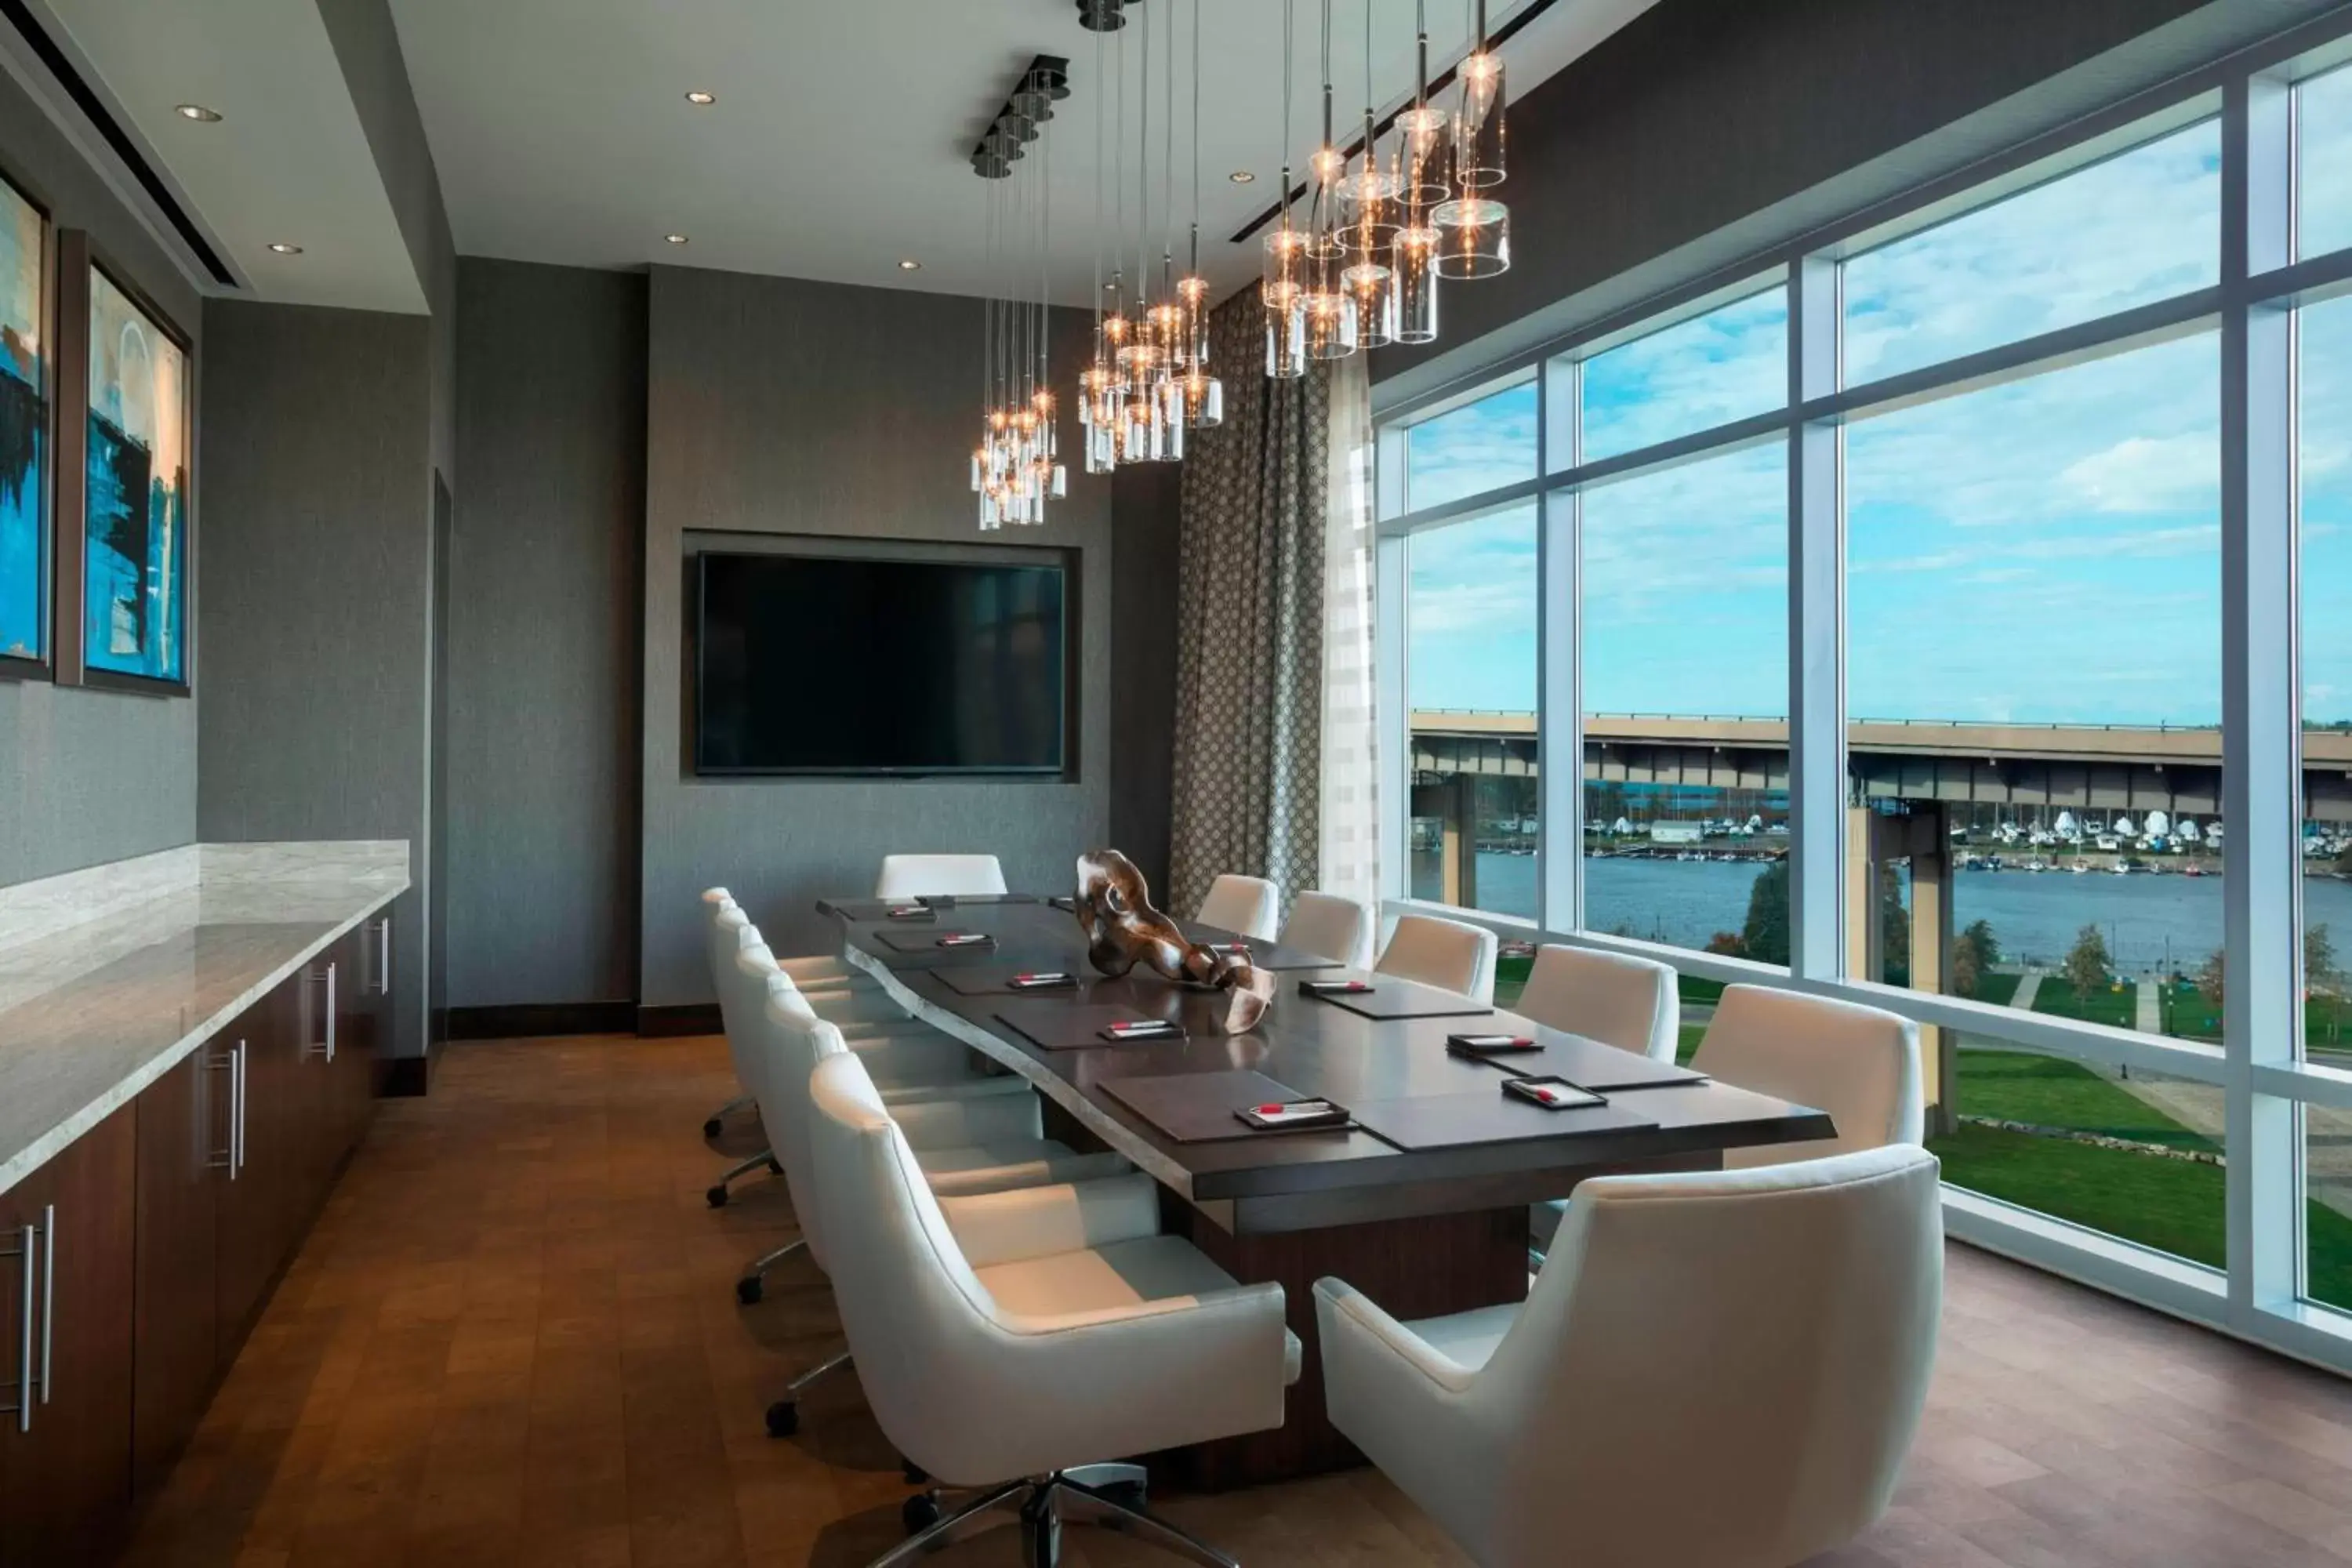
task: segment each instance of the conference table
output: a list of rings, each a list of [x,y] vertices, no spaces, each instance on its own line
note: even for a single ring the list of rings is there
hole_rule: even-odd
[[[1032,1084],[1045,1101],[1049,1133],[1078,1147],[1112,1149],[1159,1183],[1165,1228],[1186,1237],[1239,1280],[1283,1285],[1289,1324],[1307,1352],[1282,1429],[1205,1445],[1189,1453],[1194,1484],[1223,1489],[1361,1462],[1324,1414],[1312,1283],[1327,1274],[1345,1279],[1403,1320],[1437,1316],[1526,1298],[1531,1204],[1566,1197],[1582,1179],[1607,1173],[1720,1168],[1725,1150],[1832,1137],[1827,1113],[1710,1079],[1445,992],[1248,939],[1252,961],[1278,979],[1272,1007],[1248,1033],[1226,1034],[1227,994],[1178,985],[1140,971],[1118,979],[1095,974],[1068,901],[1020,894],[930,902],[928,917],[898,920],[872,900],[823,900],[817,908],[841,922],[844,956],[910,1012]],[[1336,1131],[1255,1132],[1231,1113],[1244,1104],[1310,1096],[1347,1108],[1353,1124]],[[1553,1111],[1502,1091],[1506,1077],[1549,1075],[1601,1095],[1601,1106]],[[1528,1036],[1539,1049],[1480,1061],[1448,1051],[1453,1033]],[[1106,1018],[1163,1018],[1183,1030],[1179,1037],[1111,1044],[1097,1037]],[[1326,999],[1301,993],[1300,981],[1365,980],[1370,994]],[[1073,973],[1077,984],[1045,993],[1013,989],[1015,973]],[[1180,921],[1193,940],[1233,944],[1235,933]],[[986,944],[942,943],[960,935],[986,937]]]

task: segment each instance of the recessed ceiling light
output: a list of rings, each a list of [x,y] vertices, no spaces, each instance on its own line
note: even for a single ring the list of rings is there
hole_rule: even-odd
[[[685,95],[688,101],[697,106],[708,107],[714,104],[716,100],[715,94],[704,89],[688,90]]]
[[[922,264],[919,260],[909,258],[905,258],[898,261],[897,266],[901,271],[912,272],[921,269]]]
[[[278,255],[290,256],[302,254],[304,247],[299,245],[284,242],[271,242],[267,246],[269,250]]]
[[[689,236],[678,233],[670,233],[664,237],[667,243],[675,246],[683,246],[689,243]]]
[[[1237,184],[1245,184],[1255,182],[1255,176],[1253,172],[1246,170],[1237,170],[1229,174],[1229,180]]]
[[[193,103],[182,103],[175,106],[175,112],[182,117],[192,121],[209,123],[220,121],[222,117],[218,112],[204,106]]]

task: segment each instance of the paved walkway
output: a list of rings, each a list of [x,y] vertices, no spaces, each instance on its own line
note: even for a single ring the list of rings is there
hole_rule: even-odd
[[[2149,1034],[2161,1034],[2160,980],[2154,977],[2144,977],[2137,983],[2135,1027],[2140,1032]]]
[[[2032,1011],[2044,973],[2038,970],[2030,970],[2022,974],[2008,1005],[2014,1009]]]

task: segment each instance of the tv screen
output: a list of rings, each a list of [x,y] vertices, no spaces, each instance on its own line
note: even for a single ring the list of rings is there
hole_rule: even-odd
[[[705,552],[698,554],[696,773],[846,774],[1061,773],[1065,768],[1065,584],[1060,564],[986,564],[853,557]]]

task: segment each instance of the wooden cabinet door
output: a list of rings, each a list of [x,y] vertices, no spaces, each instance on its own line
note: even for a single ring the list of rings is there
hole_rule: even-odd
[[[0,1258],[0,1335],[5,1352],[0,1381],[15,1383],[29,1369],[32,1386],[12,1388],[0,1405],[29,1399],[29,1421],[14,1413],[0,1418],[0,1568],[107,1561],[127,1518],[131,1496],[136,1130],[134,1108],[125,1107],[83,1135],[46,1166],[0,1197],[0,1249],[21,1248],[25,1226],[36,1226],[32,1257]],[[29,1267],[35,1282],[28,1354],[23,1283]]]
[[[215,1303],[220,1360],[232,1360],[293,1241],[301,1217],[300,1198],[308,1161],[301,1144],[299,984],[289,981],[215,1037],[215,1047],[233,1056],[238,1064],[230,1075],[234,1160],[226,1182],[217,1189]]]
[[[227,1184],[231,1056],[218,1042],[209,1042],[142,1093],[136,1102],[137,1142],[136,1268],[134,1296],[134,1406],[132,1474],[134,1492],[142,1493],[160,1482],[201,1418],[221,1370],[215,1262],[217,1191]]]

